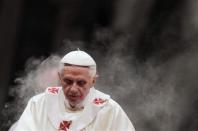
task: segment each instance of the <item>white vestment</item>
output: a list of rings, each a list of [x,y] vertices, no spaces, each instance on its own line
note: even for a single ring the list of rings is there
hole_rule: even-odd
[[[35,96],[29,100],[28,104],[20,118],[14,127],[13,131],[135,131],[134,127],[125,113],[119,105],[107,95],[97,90],[93,86],[91,89],[83,104],[84,108],[76,111],[72,111],[66,108],[65,103],[65,99],[64,94],[61,87],[48,87],[44,93]]]

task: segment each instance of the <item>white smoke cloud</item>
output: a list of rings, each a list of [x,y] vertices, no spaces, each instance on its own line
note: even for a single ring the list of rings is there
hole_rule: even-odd
[[[46,59],[41,58],[39,59],[31,58],[27,61],[26,66],[25,72],[24,72],[23,76],[16,78],[16,82],[17,84],[16,86],[11,88],[10,92],[10,96],[14,97],[16,99],[12,102],[6,103],[2,113],[4,117],[0,119],[5,121],[1,125],[0,129],[3,130],[7,130],[3,128],[5,128],[11,126],[11,124],[17,120],[23,111],[29,99],[33,96],[44,91],[47,87],[52,86],[59,86],[58,76],[57,72],[59,68],[59,66],[60,56],[56,55],[52,55]]]
[[[127,39],[119,38],[116,42],[118,43],[105,54],[100,54],[100,56],[94,56],[100,59],[98,64],[100,77],[97,83],[96,88],[105,92],[111,95],[113,99],[117,100],[122,106],[133,122],[137,130],[142,131],[151,131],[155,130],[160,131],[174,131],[180,126],[181,122],[185,115],[182,118],[181,113],[188,111],[185,107],[189,105],[190,95],[193,91],[194,86],[197,84],[196,79],[198,74],[195,70],[198,63],[194,61],[198,56],[194,47],[192,48],[195,50],[172,59],[161,65],[154,65],[151,59],[146,63],[142,64],[138,64],[135,59],[134,56],[129,53],[123,53],[123,50],[126,50],[124,45]],[[53,55],[46,59],[30,59],[27,63],[27,67],[25,71],[25,75],[16,79],[18,85],[12,89],[11,94],[16,96],[16,100],[15,103],[8,103],[6,109],[8,109],[6,113],[10,113],[17,112],[18,114],[15,119],[16,120],[20,115],[30,97],[44,91],[46,87],[59,85],[57,74],[60,58],[58,55]],[[10,124],[13,122],[10,116],[10,122],[6,124]],[[14,105],[16,108],[12,109]]]
[[[187,29],[189,23],[185,21],[186,32],[184,33],[185,39],[189,44],[189,49],[181,54],[180,56],[174,57],[161,64],[157,65],[153,62],[156,56],[154,56],[145,63],[138,63],[132,52],[127,52],[127,43],[129,39],[128,35],[116,38],[114,37],[112,32],[108,30],[104,30],[96,33],[96,40],[104,45],[109,45],[107,53],[97,48],[97,43],[93,43],[93,45],[88,52],[92,54],[98,64],[100,77],[97,83],[96,88],[110,94],[113,98],[119,102],[132,120],[137,131],[180,131],[184,120],[187,119],[191,112],[195,112],[197,99],[196,94],[198,82],[197,83],[198,72],[197,70],[198,64],[197,60],[198,56],[196,43],[197,41],[194,37],[192,42],[188,40],[192,40],[192,36],[196,36],[197,30],[192,27],[189,29],[194,29],[192,32]],[[27,100],[32,96],[45,90],[47,86],[59,85],[56,74],[58,63],[61,57],[53,55],[46,59],[30,59],[27,65],[26,74],[24,77],[17,78],[19,85],[13,89],[17,99],[20,100],[15,103],[23,103],[23,106],[13,109],[13,104],[6,104],[9,113],[16,111],[21,113]],[[74,42],[65,40],[65,44],[58,52],[64,53],[79,48],[86,51],[86,46],[81,42]],[[8,124],[12,124],[12,120],[6,124]],[[125,10],[128,11],[129,7]],[[193,16],[194,19],[197,16]],[[192,117],[192,119],[197,119]]]

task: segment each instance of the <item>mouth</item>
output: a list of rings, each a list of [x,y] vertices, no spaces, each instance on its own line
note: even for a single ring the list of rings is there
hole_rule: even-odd
[[[69,95],[68,98],[70,101],[76,101],[79,97],[80,96],[74,95]]]

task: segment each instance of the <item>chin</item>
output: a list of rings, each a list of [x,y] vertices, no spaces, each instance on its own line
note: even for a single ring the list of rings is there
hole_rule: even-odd
[[[70,103],[69,101],[70,105],[75,106],[79,103],[81,102],[70,101]]]

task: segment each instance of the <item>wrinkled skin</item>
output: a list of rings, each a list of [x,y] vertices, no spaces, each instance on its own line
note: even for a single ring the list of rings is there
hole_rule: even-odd
[[[68,100],[71,107],[74,107],[79,103],[83,101],[89,92],[91,87],[93,87],[96,81],[97,76],[92,77],[90,74],[89,69],[88,67],[72,66],[74,65],[70,66],[64,66],[64,67],[61,72],[58,73],[61,85],[62,85],[64,94],[67,100]]]

